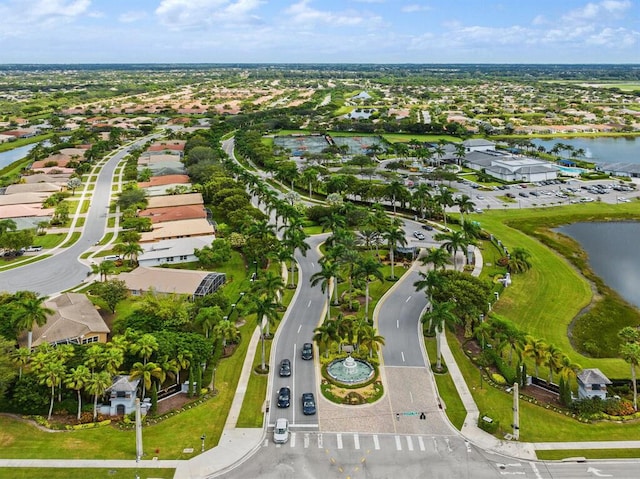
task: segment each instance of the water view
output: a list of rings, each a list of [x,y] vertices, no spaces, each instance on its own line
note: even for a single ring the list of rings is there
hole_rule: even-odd
[[[4,152],[0,152],[0,168],[2,168],[22,159],[23,159],[36,144],[25,145],[27,146],[20,147]]]
[[[532,139],[531,142],[537,146],[543,146],[549,151],[558,143],[572,146],[576,150],[581,149],[585,151],[584,159],[598,163],[612,163],[616,162],[633,163],[640,163],[640,140],[633,137],[608,137],[586,138],[579,138]],[[570,152],[566,151],[559,153],[570,157]]]
[[[640,222],[587,222],[568,225],[557,228],[558,231],[578,241],[589,257],[589,262],[594,272],[629,302],[640,307],[640,256],[640,242],[636,239],[640,238]]]

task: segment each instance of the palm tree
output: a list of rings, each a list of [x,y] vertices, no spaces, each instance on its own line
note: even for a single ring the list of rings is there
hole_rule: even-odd
[[[461,216],[461,225],[464,220],[464,214],[469,213],[473,211],[476,205],[475,204],[468,195],[464,194],[454,200],[455,205],[459,208]]]
[[[256,314],[256,320],[261,332],[261,370],[266,371],[265,358],[265,332],[264,328],[265,323],[274,322],[278,319],[277,304],[272,299],[266,298],[255,298],[254,300],[252,309]]]
[[[166,376],[163,370],[154,362],[143,363],[135,361],[130,372],[130,380],[140,379],[143,385],[142,394],[142,398],[145,399],[146,390],[151,387],[152,378],[156,378],[161,382],[163,382]]]
[[[454,202],[452,190],[446,187],[441,185],[437,193],[434,198],[441,208],[443,213],[443,218],[445,229],[447,228],[447,217],[446,208],[452,206]]]
[[[23,378],[22,377],[23,368],[27,366],[30,361],[31,357],[31,350],[26,348],[18,348],[13,351],[11,355],[13,361],[19,368],[19,379]]]
[[[444,270],[448,264],[451,264],[451,258],[447,251],[441,248],[431,247],[427,254],[422,257],[421,261],[423,265],[427,266],[432,263],[434,270]]]
[[[176,379],[178,384],[180,384],[180,372],[185,369],[189,368],[192,358],[192,354],[188,351],[179,351],[175,359],[177,368]]]
[[[337,283],[336,279],[338,274],[338,266],[336,262],[324,258],[320,263],[321,269],[310,277],[311,286],[315,287],[318,284],[320,284],[322,292],[326,294],[326,320],[330,321],[331,291],[331,285],[333,281],[333,289],[337,290]]]
[[[314,333],[313,339],[318,345],[319,350],[321,353],[324,352],[326,357],[328,357],[330,349],[331,343],[338,340],[336,326],[336,322],[330,320],[325,322],[314,330],[315,334]]]
[[[417,291],[425,289],[426,293],[429,303],[432,303],[433,299],[433,294],[436,289],[442,286],[443,282],[443,277],[438,271],[434,270],[430,270],[426,273],[421,271],[417,274],[419,274],[420,279],[413,284]]]
[[[17,300],[16,308],[14,312],[13,320],[15,325],[18,330],[28,330],[27,345],[27,349],[31,351],[32,343],[32,333],[33,325],[43,326],[47,321],[47,316],[54,314],[53,310],[43,305],[46,298],[37,296],[35,293],[28,291],[20,291],[14,294]]]
[[[440,371],[442,370],[441,359],[441,337],[444,327],[454,331],[455,325],[460,324],[461,320],[452,312],[456,305],[452,302],[439,302],[433,301],[431,310],[424,313],[421,319],[422,324],[429,323],[436,334],[437,357],[435,370]]]
[[[118,243],[113,247],[113,251],[118,254],[122,255],[122,258],[129,258],[130,264],[137,264],[138,257],[143,251],[142,247],[138,243],[134,242],[128,242],[126,243]]]
[[[17,225],[15,221],[11,219],[1,219],[0,222],[0,235],[2,235],[9,231],[16,231],[17,227]]]
[[[546,353],[545,364],[549,370],[548,383],[551,384],[553,380],[553,373],[560,370],[563,354],[561,350],[553,345],[554,344],[549,344]]]
[[[394,268],[395,250],[398,245],[405,246],[407,245],[406,236],[404,230],[400,228],[397,222],[393,222],[391,226],[383,235],[384,238],[387,242],[389,249],[389,253],[391,264],[391,280],[395,279]]]
[[[142,335],[138,340],[131,345],[131,352],[135,354],[139,357],[143,359],[143,364],[146,364],[148,360],[154,352],[158,350],[159,345],[155,337],[151,334],[146,333]]]
[[[631,375],[634,395],[633,400],[634,410],[637,410],[637,394],[636,371],[637,366],[640,364],[640,344],[634,342],[622,344],[620,348],[620,356],[631,366]]]
[[[116,267],[115,262],[110,260],[104,260],[97,264],[92,264],[91,266],[93,274],[99,274],[100,280],[105,282],[108,278],[108,275],[113,273]]]
[[[93,421],[95,422],[97,418],[97,406],[98,398],[104,394],[107,389],[111,386],[111,377],[108,372],[104,371],[92,373],[86,382],[85,387],[88,393],[94,395]]]
[[[363,278],[365,282],[365,321],[369,320],[368,312],[369,306],[369,287],[371,281],[377,279],[384,283],[384,278],[383,274],[380,270],[382,264],[370,257],[366,257],[357,263],[354,273],[355,277]]]
[[[359,344],[366,347],[369,351],[369,358],[372,358],[373,352],[379,348],[379,346],[385,346],[385,340],[383,336],[378,335],[377,331],[372,325],[367,324],[358,330],[358,340]]]
[[[563,355],[561,360],[560,373],[561,376],[564,380],[566,385],[570,390],[571,386],[571,380],[576,378],[578,373],[582,369],[579,364],[573,362],[567,355]]]
[[[38,376],[41,384],[46,384],[51,390],[51,395],[48,419],[50,420],[52,415],[55,396],[55,388],[60,386],[66,372],[66,368],[61,360],[54,360],[50,359],[45,361],[40,369],[39,367]]]
[[[511,252],[509,260],[507,266],[509,272],[513,274],[527,272],[532,266],[530,259],[531,255],[527,249],[521,247],[517,247]]]
[[[524,355],[534,360],[535,373],[536,377],[539,377],[539,367],[545,363],[547,355],[547,344],[541,339],[535,338],[529,335],[525,337],[524,351]]]
[[[397,198],[398,199],[407,197],[408,191],[406,188],[401,182],[397,181],[393,181],[387,185],[387,195],[391,200],[393,208],[393,214],[396,215]]]
[[[226,320],[221,320],[214,328],[214,332],[215,336],[221,340],[223,344],[223,348],[226,347],[228,342],[236,342],[239,338],[240,333],[238,329],[232,321]]]
[[[69,388],[75,390],[77,393],[78,406],[77,415],[77,420],[79,421],[81,417],[82,407],[82,397],[81,392],[85,387],[91,376],[90,370],[85,365],[79,365],[68,373],[65,379],[65,385]]]
[[[224,315],[222,309],[217,305],[213,306],[200,308],[194,320],[196,324],[200,326],[205,334],[205,337],[208,338],[211,330],[213,328],[221,321]]]
[[[464,253],[467,245],[468,244],[463,234],[461,231],[451,231],[447,233],[439,233],[433,236],[436,241],[443,241],[442,248],[451,254],[454,267],[454,269],[457,269],[456,254],[459,249]]]

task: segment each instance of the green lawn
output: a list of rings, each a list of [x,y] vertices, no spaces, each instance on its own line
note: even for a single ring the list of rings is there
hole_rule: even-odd
[[[462,429],[467,412],[460,398],[454,382],[449,374],[434,374],[435,381],[437,386],[439,396],[445,405],[445,411],[450,421],[458,430]],[[437,357],[436,352],[436,343],[435,338],[425,338],[425,346],[431,363],[434,363]]]
[[[109,478],[111,479],[139,477],[141,479],[171,479],[175,473],[175,469],[153,469],[149,468],[131,469],[86,468],[0,468],[0,479],[38,479],[42,478],[53,479],[98,479]]]
[[[640,455],[640,449],[633,449],[573,449],[551,450],[536,450],[537,458],[543,460],[561,460],[567,458],[583,457],[589,459],[619,459],[623,458],[630,459],[637,459]]]

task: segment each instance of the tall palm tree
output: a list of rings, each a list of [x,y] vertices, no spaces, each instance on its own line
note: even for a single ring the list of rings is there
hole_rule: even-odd
[[[434,198],[440,206],[442,210],[445,229],[447,228],[447,217],[446,208],[454,205],[453,193],[452,190],[442,185],[441,186]]]
[[[549,344],[546,353],[545,364],[549,370],[548,383],[553,383],[553,373],[560,370],[563,354],[561,350],[552,344]]]
[[[13,351],[11,355],[13,361],[19,368],[19,379],[23,378],[22,377],[23,369],[29,364],[31,357],[31,350],[26,348],[18,348]]]
[[[266,298],[255,298],[251,308],[256,314],[256,320],[261,333],[261,370],[266,371],[265,356],[265,323],[274,323],[278,319],[277,304],[272,299]]]
[[[384,283],[384,278],[383,274],[380,270],[381,264],[373,258],[365,257],[357,263],[354,273],[356,277],[361,278],[365,281],[365,321],[369,320],[368,312],[369,308],[369,301],[370,299],[369,294],[370,284],[372,280],[378,280]]]
[[[620,348],[620,356],[630,365],[633,390],[634,395],[633,400],[634,410],[637,410],[637,393],[636,370],[637,366],[640,365],[640,344],[634,342],[622,344]]]
[[[108,275],[114,272],[116,267],[115,262],[110,260],[104,260],[99,263],[91,265],[93,274],[99,274],[100,281],[105,281],[108,279]]]
[[[85,387],[91,375],[90,371],[85,365],[80,365],[75,368],[71,369],[65,378],[65,385],[69,388],[75,390],[77,394],[78,405],[77,416],[77,420],[79,421],[81,417],[82,407],[82,397],[81,392]]]
[[[337,263],[333,261],[324,258],[320,262],[321,269],[310,277],[311,286],[315,287],[316,285],[320,284],[322,292],[326,294],[326,321],[330,321],[331,293],[331,285],[333,281],[333,289],[337,291],[337,282],[336,280],[339,270]]]
[[[205,334],[205,337],[208,338],[212,329],[221,321],[224,315],[222,309],[217,305],[212,306],[200,308],[195,318],[194,317],[194,322],[200,327]]]
[[[420,183],[413,191],[412,199],[413,199],[412,205],[417,208],[421,218],[425,218],[425,206],[429,198],[431,198],[431,186],[426,183]]]
[[[525,272],[530,269],[532,265],[530,261],[531,254],[524,248],[520,247],[516,247],[511,253],[509,261],[507,265],[509,272],[513,274]]]
[[[52,416],[56,387],[60,386],[65,375],[66,369],[63,362],[59,360],[54,360],[51,358],[45,361],[38,372],[38,376],[40,384],[45,384],[50,388],[51,392],[50,406],[49,408],[48,419],[50,420]]]
[[[428,300],[430,304],[433,302],[433,295],[435,290],[442,286],[443,282],[443,277],[438,271],[434,270],[430,270],[425,273],[421,271],[418,273],[420,278],[418,281],[414,282],[413,286],[419,291],[425,289]]]
[[[149,359],[154,352],[158,350],[159,345],[155,337],[151,334],[146,333],[142,335],[136,342],[131,345],[131,352],[143,359],[143,364],[146,364]]]
[[[452,312],[455,307],[455,304],[451,302],[439,302],[433,301],[431,310],[424,313],[421,319],[422,324],[428,323],[431,324],[431,328],[435,331],[437,351],[436,370],[438,371],[442,370],[441,357],[441,337],[444,327],[454,331],[455,325],[460,324],[461,320]]]
[[[239,338],[240,334],[238,329],[236,325],[232,322],[228,320],[221,320],[214,328],[214,332],[215,336],[221,340],[223,344],[223,348],[227,346],[227,343],[232,342],[236,342]]]
[[[395,250],[398,245],[402,246],[406,246],[407,242],[406,237],[404,230],[400,228],[397,222],[394,222],[386,232],[382,235],[386,241],[389,248],[389,253],[391,264],[391,280],[395,279],[394,268],[395,254]]]
[[[320,353],[324,352],[326,357],[328,357],[330,349],[332,343],[338,341],[338,339],[335,321],[330,320],[325,322],[316,328],[315,327],[313,339],[318,345]]]
[[[180,372],[189,368],[192,358],[192,354],[188,351],[181,351],[177,353],[175,360],[178,370],[176,376],[177,384],[181,384],[180,377]]]
[[[393,209],[393,214],[396,215],[397,200],[403,198],[407,197],[408,193],[407,188],[400,182],[395,180],[388,184],[387,189],[387,197],[391,200]]]
[[[20,291],[15,294],[17,301],[13,317],[14,324],[18,330],[27,330],[28,334],[27,341],[27,349],[31,350],[32,344],[32,335],[33,325],[43,326],[47,322],[48,316],[54,314],[54,311],[43,304],[46,298],[37,296],[35,293],[28,291]]]
[[[104,371],[92,373],[86,383],[85,388],[89,394],[93,395],[94,399],[93,416],[93,421],[95,422],[97,418],[97,406],[98,398],[104,394],[111,385],[111,377],[108,372]]]
[[[433,236],[436,241],[443,241],[441,247],[451,254],[454,267],[454,269],[457,269],[456,254],[458,250],[462,251],[464,255],[467,244],[468,244],[464,235],[461,231],[451,231],[447,233],[439,233]]]
[[[561,377],[564,379],[565,383],[570,390],[571,387],[571,380],[576,378],[578,373],[582,369],[580,365],[572,361],[567,355],[563,355],[561,360],[560,373]]]
[[[469,213],[473,211],[476,205],[475,204],[468,195],[464,194],[454,200],[455,205],[458,206],[461,215],[460,219],[461,225],[464,220],[464,214]]]
[[[9,231],[16,231],[17,227],[17,225],[15,221],[11,219],[0,219],[0,235],[2,235],[8,232]]]

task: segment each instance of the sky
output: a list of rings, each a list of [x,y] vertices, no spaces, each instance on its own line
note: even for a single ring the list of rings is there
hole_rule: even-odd
[[[597,63],[640,63],[640,0],[244,0],[0,0],[0,64],[25,63]]]

